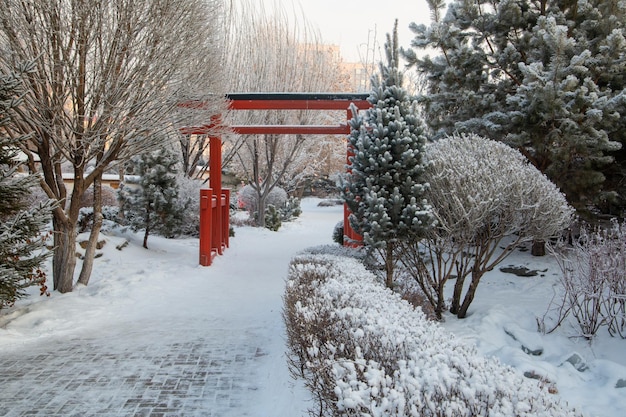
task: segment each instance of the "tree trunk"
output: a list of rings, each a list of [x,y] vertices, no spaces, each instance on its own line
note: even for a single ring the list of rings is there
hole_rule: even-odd
[[[461,302],[461,298],[465,276],[461,274],[458,274],[455,284],[453,294],[452,300],[450,308],[450,312],[453,314],[457,314],[459,311]]]
[[[462,303],[457,313],[456,313],[458,318],[461,319],[465,318],[469,307],[474,298],[480,280],[484,273],[485,272],[479,271],[472,271],[472,279],[470,285]]]
[[[150,211],[149,208],[146,212],[146,223],[145,221],[146,226],[143,241],[143,248],[148,249],[147,243],[149,235],[150,229]]]
[[[391,241],[386,242],[385,255],[386,285],[388,289],[393,289],[394,279],[393,280],[394,270],[394,245]]]
[[[59,218],[56,213],[53,218],[54,238],[54,251],[52,259],[53,277],[53,289],[63,293],[71,292],[73,288],[73,280],[76,263],[76,241],[75,224],[73,224],[66,218]]]
[[[262,188],[262,184],[257,183],[257,226],[263,228],[266,226],[265,221],[265,214],[267,195]]]
[[[535,240],[532,245],[531,254],[533,256],[545,256],[546,254],[546,245],[545,241],[541,240]]]
[[[79,284],[88,285],[93,266],[99,234],[103,222],[102,207],[101,175],[94,180],[94,201],[93,203],[94,217],[89,239],[85,252],[84,260],[78,280]]]

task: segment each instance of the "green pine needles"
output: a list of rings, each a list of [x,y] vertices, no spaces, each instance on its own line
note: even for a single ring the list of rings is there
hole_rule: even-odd
[[[20,145],[23,141],[23,137],[15,137],[6,130],[15,108],[19,106],[24,91],[18,75],[0,72],[0,197],[0,259],[0,308],[13,305],[15,301],[26,296],[26,288],[37,285],[41,288],[42,293],[46,293],[46,277],[41,265],[49,254],[45,247],[45,236],[42,232],[48,223],[53,206],[49,201],[32,207],[27,200],[32,188],[38,185],[38,178],[20,171],[21,163],[16,159]],[[27,71],[26,67],[21,71]]]
[[[557,185],[581,214],[587,214],[590,206],[615,213],[626,208],[626,152],[622,149],[626,139],[626,24],[626,3],[622,0],[559,1],[501,0],[457,0],[449,2],[445,13],[443,1],[428,1],[433,15],[430,26],[412,24],[412,49],[402,52],[411,65],[425,77],[426,87],[419,100],[424,107],[425,120],[435,139],[458,133],[473,133],[501,141],[518,150]]]
[[[402,74],[398,68],[397,26],[392,39],[388,34],[386,46],[387,65],[380,64],[380,76],[372,79],[373,89],[368,100],[374,106],[361,114],[352,106],[353,118],[350,122],[351,128],[349,143],[353,153],[343,189],[344,198],[352,213],[350,220],[352,227],[362,235],[366,246],[379,250],[385,263],[387,287],[393,286],[393,272],[396,259],[395,251],[400,240],[418,237],[434,224],[431,209],[423,197],[426,185],[422,180],[425,168],[422,162],[422,155],[426,140],[423,125],[416,114],[415,103],[402,86]]]

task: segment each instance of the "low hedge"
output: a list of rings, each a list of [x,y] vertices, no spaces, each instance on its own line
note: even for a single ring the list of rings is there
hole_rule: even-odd
[[[291,261],[284,301],[284,317],[287,329],[289,367],[293,375],[302,378],[315,399],[315,405],[309,410],[312,415],[327,416],[548,416],[577,416],[581,414],[564,404],[537,381],[528,379],[496,360],[480,356],[474,347],[461,343],[396,294],[385,288],[357,259],[325,254],[302,254]]]

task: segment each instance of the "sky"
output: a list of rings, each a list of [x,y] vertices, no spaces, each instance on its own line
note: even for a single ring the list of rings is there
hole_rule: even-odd
[[[377,58],[384,42],[386,33],[391,33],[396,18],[398,19],[399,39],[401,47],[409,47],[412,36],[408,27],[411,22],[428,24],[430,12],[425,0],[282,0],[283,6],[288,9],[301,10],[309,21],[318,28],[325,43],[335,44],[339,45],[344,59],[349,62],[357,62],[366,61],[367,52],[376,51]],[[255,0],[266,5],[267,0]]]

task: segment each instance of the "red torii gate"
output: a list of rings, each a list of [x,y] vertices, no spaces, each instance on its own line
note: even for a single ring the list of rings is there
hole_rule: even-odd
[[[209,164],[210,177],[209,182],[210,188],[201,190],[200,234],[200,246],[199,263],[203,266],[210,266],[215,255],[220,254],[229,246],[229,211],[230,191],[221,187],[221,172],[222,160],[220,136],[209,136],[210,159]],[[226,95],[231,110],[345,110],[348,122],[352,117],[349,104],[353,104],[361,111],[372,107],[367,100],[369,94],[353,93],[231,93]],[[229,130],[239,134],[324,134],[349,135],[350,127],[348,123],[340,123],[336,125],[256,125],[230,126]],[[220,124],[221,116],[213,116],[209,125],[180,128],[181,133],[189,135],[211,135],[214,128]],[[344,203],[344,234],[348,242],[360,241],[361,237],[350,227],[348,219],[349,211]],[[201,109],[206,105],[198,100],[181,103],[182,107]]]

